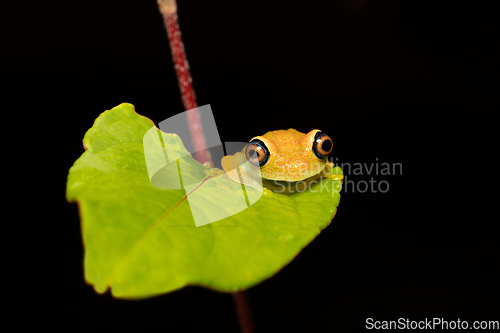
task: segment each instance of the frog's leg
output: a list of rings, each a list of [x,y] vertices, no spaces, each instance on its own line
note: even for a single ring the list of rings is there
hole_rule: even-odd
[[[222,166],[228,178],[234,181],[256,189],[262,192],[262,185],[252,177],[253,176],[242,167],[242,165],[245,161],[243,153],[238,152],[234,155],[224,156],[221,161]]]

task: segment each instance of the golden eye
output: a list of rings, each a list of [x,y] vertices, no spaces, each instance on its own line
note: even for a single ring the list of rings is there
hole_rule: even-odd
[[[251,164],[262,166],[268,162],[269,158],[269,152],[265,144],[260,140],[254,139],[247,145],[245,149],[245,153],[246,157]]]
[[[312,150],[316,156],[317,157],[321,159],[327,157],[331,152],[333,148],[333,143],[330,137],[324,133],[320,131],[318,131],[315,136],[313,142]]]

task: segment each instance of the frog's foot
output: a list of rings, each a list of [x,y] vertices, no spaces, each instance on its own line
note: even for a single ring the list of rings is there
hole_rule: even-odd
[[[321,177],[330,178],[328,179],[337,180],[342,180],[343,178],[342,170],[338,167],[335,167],[335,164],[332,162],[327,162],[325,166],[325,167],[321,173]]]
[[[205,172],[206,175],[210,177],[216,177],[225,174],[224,170],[223,170],[216,168],[211,168],[210,164],[207,161],[207,163],[203,165],[206,167]]]
[[[341,180],[345,177],[341,174],[340,175],[338,174],[322,174],[322,177],[328,178],[334,180]]]

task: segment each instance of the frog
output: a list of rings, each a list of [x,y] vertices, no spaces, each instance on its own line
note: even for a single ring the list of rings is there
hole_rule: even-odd
[[[259,190],[263,188],[273,191],[292,193],[294,186],[285,186],[290,183],[302,182],[306,185],[323,177],[341,181],[343,176],[332,171],[335,164],[327,159],[333,149],[333,142],[329,135],[318,129],[314,129],[305,134],[290,127],[286,130],[275,130],[252,138],[242,150],[233,155],[224,156],[221,161],[222,166],[228,177],[232,180]]]

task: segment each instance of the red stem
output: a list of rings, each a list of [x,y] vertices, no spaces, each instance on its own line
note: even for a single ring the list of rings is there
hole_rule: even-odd
[[[233,293],[235,301],[236,309],[240,326],[241,333],[254,333],[254,329],[252,317],[250,308],[247,297],[245,291],[240,291]]]
[[[192,83],[192,78],[190,73],[189,66],[186,56],[178,21],[177,8],[176,0],[157,0],[160,11],[163,17],[165,29],[167,30],[168,37],[175,69],[179,85],[182,100],[185,110],[194,110],[187,113],[187,118],[190,134],[192,139],[196,157],[200,163],[208,162],[213,165],[211,158],[210,153],[207,149],[206,139],[204,134],[195,93]]]
[[[199,112],[188,64],[178,22],[177,5],[175,0],[157,0],[158,5],[164,21],[164,25],[167,31],[170,47],[181,94],[183,104],[186,111],[194,109],[194,111],[187,113],[188,124],[197,160],[202,163],[208,162],[213,165],[209,151],[208,151]],[[245,291],[234,292],[235,305],[242,333],[254,333],[254,328],[251,313]]]

